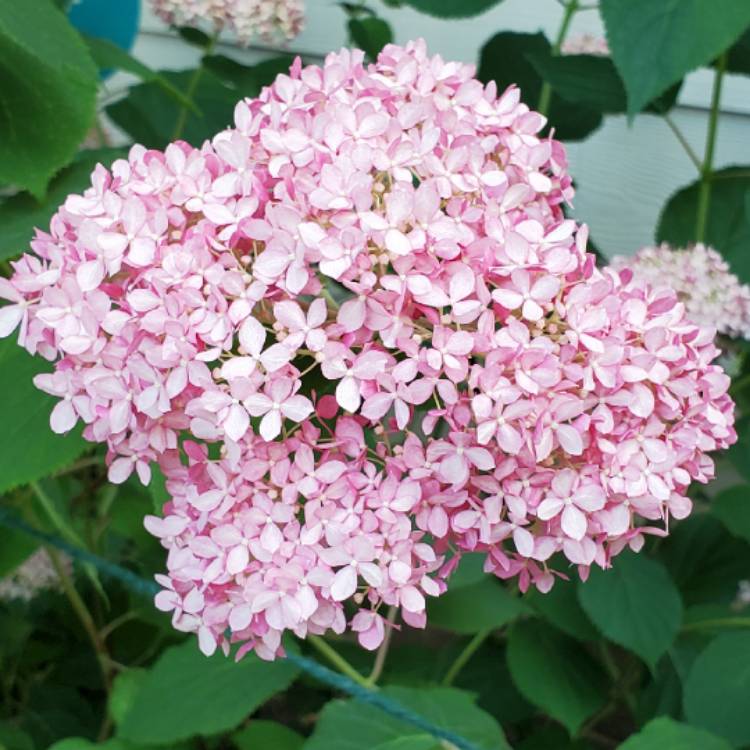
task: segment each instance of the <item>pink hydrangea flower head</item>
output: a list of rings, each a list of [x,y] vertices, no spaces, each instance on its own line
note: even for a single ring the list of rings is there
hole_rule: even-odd
[[[515,86],[501,92],[474,79],[473,67],[428,56],[423,41],[385,48],[373,65],[358,50],[329,55],[322,66],[294,66],[256,99],[238,103],[235,126],[198,148],[176,142],[162,153],[135,147],[109,171],[99,167],[86,194],[69,198],[0,291],[10,302],[0,314],[4,334],[18,328],[21,345],[55,362],[55,371],[37,384],[60,399],[52,426],[62,432],[81,419],[87,438],[108,444],[111,479],[121,482],[134,470],[148,482],[150,461],[159,461],[172,500],[145,523],[169,552],[157,602],[180,630],[195,632],[205,653],[237,643],[267,659],[280,653],[282,635],[354,631],[364,648],[376,648],[384,636],[384,611],[392,606],[410,627],[425,626],[427,598],[442,594],[462,552],[484,552],[487,572],[547,591],[572,563],[584,578],[592,564],[606,566],[624,547],[640,548],[644,534],[664,534],[670,518],[689,514],[688,484],[712,478],[710,453],[735,441],[728,377],[716,366],[712,332],[690,321],[672,290],[654,288],[628,271],[598,270],[586,251],[587,229],[564,217],[562,206],[573,194],[563,146],[539,133],[546,120],[523,104]]]
[[[301,32],[304,22],[304,0],[150,0],[155,13],[169,24],[184,26],[206,26],[216,31],[227,29],[235,33],[241,43],[247,45],[253,40],[272,41],[280,39],[291,40]]]
[[[683,249],[674,249],[665,243],[657,247],[644,247],[633,256],[616,256],[611,264],[618,269],[628,268],[634,274],[655,286],[665,285],[671,287],[685,306],[688,316],[696,323],[714,328],[719,333],[732,337],[750,339],[750,286],[743,284],[731,271],[728,264],[716,250],[699,243]]]

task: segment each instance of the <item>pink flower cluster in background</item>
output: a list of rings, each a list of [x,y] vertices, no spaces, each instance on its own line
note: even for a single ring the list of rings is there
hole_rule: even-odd
[[[546,120],[523,104],[515,86],[501,93],[473,79],[473,67],[428,56],[422,41],[385,48],[375,65],[365,65],[360,51],[332,54],[321,67],[296,64],[258,97],[238,104],[235,125],[198,149],[179,142],[161,152],[135,147],[109,171],[99,166],[85,195],[70,197],[0,291],[12,304],[0,310],[0,333],[7,335],[20,323],[20,344],[56,363],[54,373],[37,377],[37,386],[59,397],[51,427],[61,433],[83,420],[87,438],[108,444],[111,481],[123,482],[134,469],[146,483],[151,462],[159,461],[171,498],[162,515],[145,521],[169,552],[158,604],[181,630],[197,633],[204,653],[237,641],[266,659],[280,653],[282,635],[354,630],[365,648],[377,648],[384,634],[384,609],[392,605],[409,626],[425,625],[427,598],[442,594],[463,551],[484,552],[488,572],[548,591],[557,577],[609,564],[613,556],[690,513],[687,485],[713,477],[710,453],[735,441],[728,377],[714,363],[713,332],[690,322],[671,289],[654,289],[628,271],[598,270],[586,250],[587,231],[564,216],[561,206],[574,195],[562,145],[539,134]]]
[[[610,51],[606,38],[587,33],[583,33],[576,36],[570,37],[564,41],[561,46],[561,53],[564,55],[581,55],[610,56]]]
[[[304,24],[304,0],[150,0],[155,13],[167,23],[180,26],[201,26],[205,24],[217,31],[226,29],[235,33],[239,41],[246,45],[255,40],[272,41],[280,38],[290,40],[300,33]]]
[[[631,257],[619,256],[613,259],[612,265],[619,269],[630,269],[635,276],[655,286],[669,286],[676,292],[678,299],[684,303],[688,316],[698,324],[716,329],[720,333],[732,337],[750,339],[750,287],[739,280],[716,250],[699,243],[684,249],[674,249],[666,244],[655,247],[644,247]]]

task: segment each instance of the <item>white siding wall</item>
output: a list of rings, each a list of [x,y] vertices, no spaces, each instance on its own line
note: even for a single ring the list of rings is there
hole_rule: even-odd
[[[630,252],[651,241],[660,209],[673,190],[696,179],[695,169],[662,119],[643,114],[629,127],[624,116],[610,117],[587,141],[569,146],[571,170],[579,188],[574,206],[577,218],[590,224],[594,240],[608,254]],[[380,0],[368,0],[368,4],[391,23],[398,43],[419,36],[426,38],[430,50],[450,59],[476,62],[482,43],[499,30],[534,31],[541,30],[554,37],[562,11],[556,0],[506,0],[477,18],[443,21],[406,8],[395,10],[385,7]],[[716,165],[750,164],[750,78],[727,76],[722,104],[725,113],[720,123]],[[318,57],[347,43],[344,13],[333,0],[307,0],[308,18],[306,31],[288,47],[290,51]],[[141,32],[133,53],[150,66],[166,69],[180,69],[196,63],[196,52],[169,34],[169,30],[151,13],[145,0]],[[698,71],[687,78],[674,118],[698,154],[702,154],[712,77],[710,71]],[[601,22],[596,11],[583,11],[574,18],[571,34],[586,32],[602,34]],[[232,47],[230,38],[221,52],[252,62],[269,53],[267,49],[240,50]],[[113,94],[125,79],[120,76],[109,83]]]

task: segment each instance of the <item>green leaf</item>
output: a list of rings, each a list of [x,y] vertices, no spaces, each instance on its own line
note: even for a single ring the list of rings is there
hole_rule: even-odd
[[[565,636],[555,629],[538,620],[530,620],[514,625],[511,629],[508,641],[508,661],[512,678],[522,694],[532,703],[562,723],[572,735],[577,731],[586,719],[602,708],[606,701],[606,680],[599,666],[577,642]]]
[[[68,738],[57,742],[48,748],[48,750],[136,750],[135,746],[131,744],[115,738],[99,743],[92,742],[83,738],[78,737],[74,738]]]
[[[589,641],[597,639],[600,635],[581,607],[577,597],[576,585],[572,582],[558,581],[547,594],[534,589],[524,596],[524,601],[529,605],[550,624],[578,640]]]
[[[733,270],[743,282],[750,282],[750,254],[746,251],[750,243],[750,219],[746,212],[746,196],[750,186],[749,166],[725,168],[713,174],[708,218],[704,242],[720,251]],[[667,241],[676,247],[683,247],[695,241],[695,229],[700,183],[696,182],[679,190],[670,197],[661,214],[656,232],[657,242]]]
[[[304,745],[304,750],[422,750],[438,750],[442,746],[425,731],[394,718],[380,709],[365,703],[337,700],[329,703],[324,707],[312,736]],[[443,729],[451,731],[474,743],[482,750],[503,750],[509,747],[500,727],[493,718],[475,706],[470,694],[451,688],[416,689],[400,687],[388,687],[382,690],[382,694],[413,710]]]
[[[0,203],[0,260],[15,257],[28,249],[36,227],[47,231],[52,216],[64,202],[68,195],[81,193],[91,185],[91,174],[97,163],[109,164],[126,153],[122,148],[80,151],[72,164],[64,169],[52,181],[44,201],[40,202],[27,194],[20,193]]]
[[[750,744],[750,714],[747,709],[750,704],[750,631],[725,633],[713,640],[694,662],[684,687],[684,707],[686,717],[690,723],[704,728],[727,739],[734,747],[741,747]]]
[[[643,727],[641,731],[627,739],[623,744],[619,745],[619,750],[730,750],[730,746],[721,738],[700,729],[678,722],[666,717],[661,717],[651,721]]]
[[[181,107],[170,99],[166,99],[160,86],[152,82],[141,84],[132,88],[128,96],[107,108],[107,112],[114,122],[129,134],[134,140],[151,148],[165,148],[173,139],[173,134]],[[234,89],[228,86],[209,70],[203,69],[192,100],[201,114],[189,112],[181,138],[197,147],[231,124],[235,106],[239,97]],[[161,74],[179,90],[187,90],[195,71],[176,72],[166,71]]]
[[[25,533],[10,528],[2,527],[2,544],[0,544],[0,579],[12,574],[20,565],[32,555],[39,546],[39,542]]]
[[[457,633],[472,634],[488,628],[497,628],[509,623],[525,611],[526,607],[520,599],[511,595],[498,581],[487,578],[481,582],[456,588],[451,588],[444,594],[437,598],[430,600],[428,604],[428,619],[431,624]]]
[[[731,603],[736,597],[739,581],[747,578],[750,567],[750,544],[730,534],[719,520],[710,513],[695,514],[675,525],[670,534],[659,546],[659,556],[668,569],[679,589],[686,605],[706,603]]]
[[[17,486],[36,480],[67,465],[77,458],[89,445],[81,436],[81,425],[65,436],[55,435],[49,425],[50,412],[59,399],[41,392],[33,386],[32,378],[39,373],[49,371],[51,365],[40,357],[32,357],[16,343],[15,337],[0,341],[0,407],[2,411],[5,427],[0,433],[0,493]]]
[[[100,38],[83,35],[84,40],[94,61],[101,71],[115,69],[131,73],[144,82],[153,82],[157,84],[178,102],[192,108],[192,101],[158,72],[142,63],[120,47],[107,39]]]
[[[661,564],[642,555],[626,552],[616,558],[611,569],[605,571],[597,567],[592,567],[589,578],[585,583],[580,583],[578,589],[579,600],[586,614],[607,638],[639,655],[653,668],[658,659],[672,644],[679,630],[682,619],[683,609],[679,593],[667,571]]]
[[[0,748],[3,750],[34,750],[34,744],[30,736],[9,722],[0,721]]]
[[[750,27],[735,43],[729,50],[726,69],[730,72],[750,75]]]
[[[148,485],[147,489],[152,501],[153,509],[156,514],[161,514],[163,511],[163,506],[171,499],[166,487],[166,478],[157,463],[154,462],[151,467],[151,480]]]
[[[383,47],[393,41],[393,34],[390,25],[382,19],[372,16],[362,18],[353,18],[349,20],[348,27],[350,36],[355,45],[364,51],[370,60],[375,60]]]
[[[304,737],[283,725],[276,722],[264,720],[252,720],[247,727],[232,735],[231,742],[239,750],[300,750],[304,743]]]
[[[122,738],[139,744],[167,744],[198,735],[210,735],[236,727],[243,719],[274,694],[287,688],[299,671],[290,663],[283,659],[272,662],[264,662],[251,653],[238,662],[218,652],[209,658],[202,655],[194,638],[182,644],[168,649],[164,652],[143,681],[121,723],[117,734]]]
[[[721,491],[713,500],[711,506],[712,513],[720,519],[732,534],[750,541],[750,485],[740,485]]]
[[[203,58],[203,66],[220,79],[225,84],[235,90],[237,99],[257,96],[263,87],[272,83],[279,74],[288,73],[293,61],[293,57],[289,55],[283,55],[265,60],[253,66],[248,66],[222,55],[211,55]]]
[[[734,42],[750,23],[750,3],[733,0],[601,0],[600,6],[607,33],[607,38],[614,62],[624,81],[628,96],[628,112],[631,116],[643,109],[647,103],[662,93],[692,70],[709,63]]]
[[[499,3],[503,0],[401,0],[404,5],[410,6],[423,13],[440,18],[467,18],[481,14]]]
[[[0,182],[10,183],[28,190],[41,199],[44,195],[50,178],[71,160],[94,122],[96,94],[99,82],[96,67],[91,60],[83,43],[64,15],[48,0],[28,0],[28,2],[0,2],[0,170]]]
[[[627,111],[627,99],[623,83],[611,59],[598,55],[558,55],[540,54],[529,55],[529,60],[539,75],[551,85],[553,91],[568,102],[579,104],[603,114],[619,114]],[[645,111],[663,113],[674,107],[681,85],[681,81],[658,99],[649,104]]]
[[[188,43],[201,49],[207,49],[213,44],[210,36],[204,32],[194,27],[187,26],[178,28],[177,32],[182,39]]]
[[[550,55],[550,44],[542,33],[531,34],[527,33],[501,32],[492,37],[481,49],[478,77],[484,83],[495,80],[499,93],[513,83],[519,87],[523,101],[533,109],[538,105],[543,84],[543,80],[531,62],[532,57],[544,57]],[[563,141],[580,140],[598,128],[602,121],[601,113],[582,104],[569,102],[553,92],[548,115],[549,127],[555,128],[555,137]]]
[[[108,701],[108,712],[115,726],[119,727],[125,717],[132,707],[135,698],[148,676],[148,670],[139,668],[132,668],[118,674],[112,686]]]

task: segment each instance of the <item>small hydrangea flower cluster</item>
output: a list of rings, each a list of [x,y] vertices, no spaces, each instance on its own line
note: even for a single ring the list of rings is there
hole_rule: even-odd
[[[587,232],[561,212],[573,193],[562,145],[538,134],[546,120],[523,104],[515,86],[502,93],[473,79],[473,67],[428,56],[423,42],[386,47],[373,66],[357,51],[330,55],[322,67],[295,65],[256,99],[238,104],[235,125],[198,149],[176,142],[163,153],[136,147],[109,172],[99,166],[85,195],[70,197],[0,290],[13,304],[0,310],[0,333],[7,335],[20,323],[20,343],[56,363],[54,374],[37,377],[37,385],[61,398],[51,417],[54,430],[67,431],[81,418],[87,438],[108,443],[111,480],[122,481],[134,470],[147,482],[150,462],[159,461],[172,500],[145,524],[170,552],[157,606],[172,612],[176,628],[197,633],[204,653],[237,641],[266,659],[280,653],[282,635],[354,630],[365,648],[376,648],[384,636],[383,606],[397,607],[407,625],[424,626],[427,597],[440,595],[463,551],[484,551],[487,572],[547,591],[567,567],[608,566],[613,556],[691,510],[685,492],[691,480],[709,481],[714,467],[707,453],[735,441],[728,378],[716,364],[712,333],[686,320],[683,306],[670,290],[655,290],[626,271],[598,270],[586,250]]]
[[[199,26],[205,23],[217,31],[225,29],[233,31],[241,43],[246,45],[255,40],[272,41],[280,38],[290,40],[294,38],[301,32],[304,22],[304,0],[150,0],[156,14],[169,24],[183,26]]]
[[[644,247],[632,257],[620,256],[613,259],[612,265],[619,269],[629,269],[638,277],[654,286],[669,285],[684,304],[690,319],[700,325],[714,328],[719,333],[732,337],[750,339],[750,286],[743,284],[731,271],[728,264],[717,251],[702,244],[697,244],[684,249],[672,249],[667,243],[656,247]]]
[[[565,39],[561,46],[561,53],[564,55],[586,55],[609,56],[610,52],[607,41],[604,37],[600,37],[587,33]]]
[[[62,590],[59,578],[45,550],[40,549],[35,552],[11,573],[0,580],[0,600],[9,601],[15,600],[30,601],[39,593],[50,590]],[[70,575],[72,572],[72,564],[68,556],[61,556],[60,560]]]

